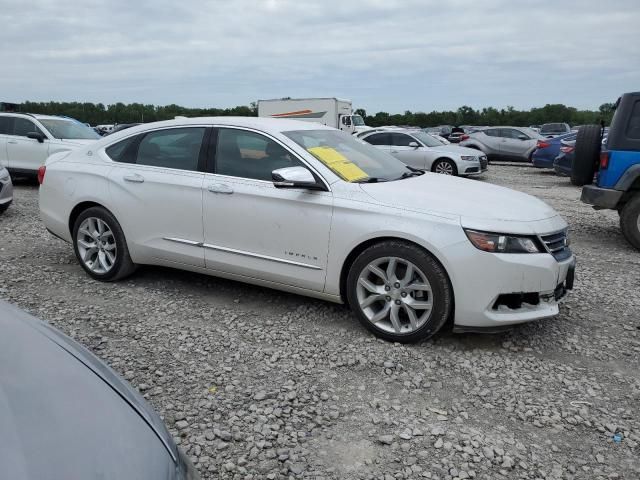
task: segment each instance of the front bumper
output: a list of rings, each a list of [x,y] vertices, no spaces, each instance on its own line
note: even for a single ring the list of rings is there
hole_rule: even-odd
[[[485,172],[487,169],[488,162],[484,156],[485,159],[484,162],[480,159],[474,161],[462,160],[460,159],[456,160],[458,171],[460,176],[464,176],[479,175]]]
[[[13,199],[13,187],[11,179],[8,175],[5,177],[0,178],[0,206],[5,207],[12,203]]]
[[[478,250],[469,243],[455,245],[448,254],[457,257],[456,265],[451,265],[449,269],[455,297],[455,308],[454,327],[458,330],[494,329],[556,316],[559,312],[559,304],[572,288],[576,262],[572,253],[559,262],[550,253],[528,254],[493,254]]]
[[[581,201],[591,205],[597,209],[614,209],[617,207],[618,203],[624,192],[618,190],[602,188],[592,185],[587,185],[582,188]]]

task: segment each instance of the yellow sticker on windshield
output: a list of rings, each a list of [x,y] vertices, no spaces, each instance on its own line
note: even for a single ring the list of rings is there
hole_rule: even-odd
[[[314,147],[306,149],[317,158],[345,180],[349,182],[353,182],[363,179],[368,178],[368,175],[354,163],[350,161],[343,155],[332,147]]]

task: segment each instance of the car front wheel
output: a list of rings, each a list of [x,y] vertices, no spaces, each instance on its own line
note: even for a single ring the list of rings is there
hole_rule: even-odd
[[[447,175],[454,175],[454,176],[458,174],[457,166],[452,160],[443,159],[435,162],[433,168],[433,172],[440,174]]]
[[[119,224],[113,215],[107,210],[101,207],[91,207],[80,214],[74,223],[73,234],[73,242],[75,254],[83,269],[94,279],[104,281],[115,281],[130,275],[136,268],[130,257],[124,234]]]
[[[397,241],[389,241],[371,246],[360,254],[352,265],[347,278],[347,295],[349,303],[362,324],[376,335],[386,340],[406,343],[427,339],[439,331],[449,317],[453,302],[452,290],[446,273],[441,265],[429,254],[417,246]]]

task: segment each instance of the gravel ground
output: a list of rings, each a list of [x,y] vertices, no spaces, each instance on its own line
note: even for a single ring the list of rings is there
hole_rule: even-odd
[[[378,341],[364,330],[345,307],[206,276],[160,268],[145,267],[122,283],[104,284],[90,280],[78,266],[70,246],[48,235],[38,218],[37,186],[18,182],[15,203],[0,219],[0,297],[27,309],[83,343],[139,389],[163,417],[182,449],[191,457],[204,478],[271,479],[279,478],[446,479],[640,479],[640,255],[621,238],[616,212],[597,212],[578,201],[580,192],[565,179],[530,167],[495,164],[481,181],[496,183],[534,194],[554,206],[571,224],[574,250],[578,259],[576,287],[556,319],[534,323],[497,335],[445,333],[420,344],[405,346]]]

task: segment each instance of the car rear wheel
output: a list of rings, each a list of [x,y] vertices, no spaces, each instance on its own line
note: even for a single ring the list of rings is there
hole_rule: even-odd
[[[449,317],[452,308],[453,296],[447,275],[442,266],[428,253],[416,246],[398,241],[388,241],[371,246],[358,256],[351,267],[347,280],[347,299],[359,320],[365,327],[377,336],[390,341],[406,343],[427,339],[439,331]]]
[[[575,153],[571,170],[571,183],[578,186],[588,185],[592,183],[599,159],[602,137],[602,130],[600,126],[596,125],[587,125],[579,129],[576,139],[575,148]]]
[[[439,174],[448,175],[458,175],[457,165],[452,161],[447,159],[436,160],[432,168],[432,171]]]
[[[135,271],[136,266],[131,260],[123,231],[114,216],[107,210],[101,207],[91,207],[80,214],[74,223],[73,234],[73,243],[76,256],[82,267],[92,278],[102,281],[114,281],[122,279]]]
[[[620,213],[620,223],[622,232],[627,241],[636,248],[640,250],[640,194],[636,194],[632,199],[625,204]]]

